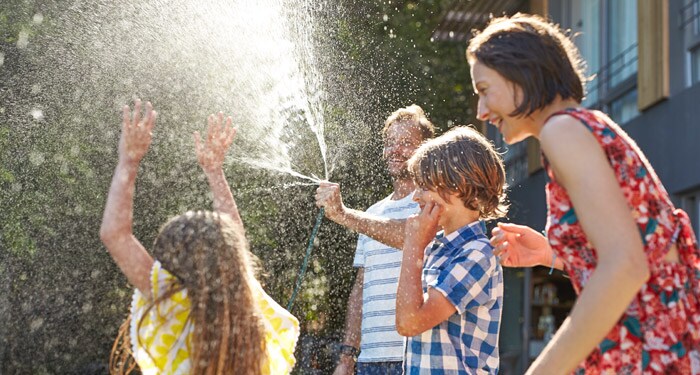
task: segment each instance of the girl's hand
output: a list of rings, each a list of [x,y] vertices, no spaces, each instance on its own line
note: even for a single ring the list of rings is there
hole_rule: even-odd
[[[416,249],[424,250],[430,242],[434,239],[438,229],[438,222],[443,211],[443,207],[431,201],[427,202],[419,214],[409,217],[406,224],[404,246],[404,250],[411,248]]]
[[[119,145],[119,156],[120,160],[132,164],[138,164],[147,152],[152,139],[152,132],[157,115],[157,111],[154,111],[150,102],[146,102],[146,110],[145,117],[141,120],[141,100],[136,100],[134,105],[133,118],[129,105],[123,106],[123,117],[122,132]]]
[[[205,142],[202,142],[199,132],[194,132],[195,146],[195,150],[198,161],[205,173],[215,172],[221,169],[222,167],[226,152],[232,143],[236,133],[236,129],[232,125],[232,119],[229,115],[224,124],[223,113],[219,112],[217,116],[212,114],[208,118],[208,123],[207,138]]]
[[[500,257],[500,261],[503,266],[514,267],[530,267],[538,265],[550,266],[553,258],[552,250],[548,242],[547,238],[540,233],[529,227],[510,223],[499,223],[492,231],[492,236],[490,241],[494,249],[494,254]]]

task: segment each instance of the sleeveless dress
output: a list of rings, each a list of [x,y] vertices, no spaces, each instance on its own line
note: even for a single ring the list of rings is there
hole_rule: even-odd
[[[153,374],[190,375],[191,371],[190,353],[193,324],[188,318],[190,310],[190,300],[187,295],[187,289],[183,289],[164,300],[149,310],[148,308],[152,300],[136,289],[133,296],[131,311],[132,315],[130,333],[133,355],[142,373],[146,375]],[[290,373],[295,363],[294,351],[299,334],[299,324],[296,318],[267,295],[256,280],[253,284],[253,294],[263,318],[267,351],[267,363],[263,365],[263,375],[282,375]],[[177,278],[161,266],[157,259],[153,265],[150,279],[153,299],[163,296],[173,285],[179,282]]]
[[[573,373],[575,374],[700,374],[700,256],[689,218],[685,212],[674,207],[658,177],[634,141],[616,124],[601,112],[578,108],[564,110],[553,115],[571,115],[589,129],[605,152],[638,226],[643,242],[651,275],[615,326],[601,343]],[[543,154],[544,165],[550,180],[546,187],[548,210],[546,233],[553,250],[562,261],[577,294],[581,292],[597,265],[597,252],[588,241],[576,215],[575,209],[566,191],[557,181],[552,169]],[[675,242],[679,255],[679,263],[665,262],[664,257]]]

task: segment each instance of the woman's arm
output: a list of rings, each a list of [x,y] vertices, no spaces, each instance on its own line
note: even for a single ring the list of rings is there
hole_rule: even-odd
[[[598,265],[579,297],[570,315],[528,371],[528,374],[557,374],[570,373],[599,344],[620,318],[641,287],[649,277],[649,270],[639,231],[613,171],[604,152],[592,134],[576,120],[567,116],[556,116],[544,127],[540,135],[541,144],[559,181],[566,189],[576,210],[577,217],[580,222],[588,240],[597,251]]]
[[[449,318],[456,310],[455,306],[440,292],[432,288],[428,289],[428,298],[424,300],[421,277],[422,273],[424,252],[426,247],[435,237],[437,231],[438,221],[441,211],[441,207],[432,202],[428,202],[419,215],[409,218],[406,225],[406,237],[403,250],[403,258],[397,292],[396,305],[396,328],[398,333],[408,337],[417,335],[433,327]]]
[[[146,111],[145,118],[141,121],[141,102],[136,100],[133,115],[133,120],[128,106],[123,107],[123,118],[122,131],[119,144],[119,159],[108,195],[100,231],[100,237],[110,254],[130,283],[138,289],[146,296],[151,296],[149,276],[154,261],[143,246],[133,234],[132,230],[133,212],[133,200],[136,174],[141,160],[148,150],[152,137],[152,130],[155,124],[157,113],[153,110],[150,102],[146,102]]]
[[[228,214],[236,222],[242,225],[242,221],[239,214],[236,203],[224,174],[222,166],[227,151],[232,143],[236,133],[236,129],[232,125],[232,121],[231,117],[227,117],[224,124],[223,113],[219,112],[218,116],[210,115],[208,119],[207,139],[203,143],[198,131],[194,133],[196,155],[199,163],[206,175],[213,195],[214,203],[214,210],[220,212]]]
[[[490,242],[494,248],[494,255],[499,256],[501,264],[508,267],[531,267],[539,265],[563,270],[564,265],[561,259],[555,257],[546,237],[528,226],[519,225],[510,223],[498,223],[497,227],[493,228]]]

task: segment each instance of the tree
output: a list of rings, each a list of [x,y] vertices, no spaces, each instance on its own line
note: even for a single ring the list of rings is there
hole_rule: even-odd
[[[106,194],[116,160],[120,107],[137,96],[152,101],[161,114],[152,147],[143,164],[137,183],[134,230],[144,244],[150,244],[164,220],[185,210],[211,208],[206,184],[193,156],[190,133],[204,128],[205,116],[220,109],[232,114],[241,131],[225,169],[242,212],[252,250],[260,258],[261,278],[270,294],[284,306],[290,297],[317,210],[313,203],[314,187],[288,175],[253,168],[241,160],[243,155],[258,159],[284,151],[303,174],[323,175],[316,135],[309,131],[309,123],[323,124],[332,180],[342,183],[347,205],[362,209],[389,193],[390,185],[381,156],[382,141],[379,135],[384,120],[394,109],[415,103],[421,105],[441,129],[471,119],[468,76],[463,47],[430,41],[430,35],[449,1],[408,2],[333,1],[289,5],[283,2],[270,4],[286,11],[286,24],[273,16],[266,25],[280,29],[259,30],[251,18],[239,25],[227,19],[249,4],[217,8],[215,4],[180,1],[163,8],[151,3],[3,0],[0,17],[0,232],[0,372],[56,373],[97,371],[107,361],[116,332],[128,309],[131,290],[99,242],[98,231]],[[325,372],[334,362],[333,344],[319,350],[318,343],[334,344],[343,326],[346,301],[354,273],[351,264],[357,235],[324,221],[303,287],[292,312],[301,319],[304,331],[298,353],[300,373]],[[254,45],[288,29],[293,46],[290,58],[284,39],[269,47]],[[304,90],[279,95],[300,77]],[[284,60],[294,58],[302,71],[285,71]]]

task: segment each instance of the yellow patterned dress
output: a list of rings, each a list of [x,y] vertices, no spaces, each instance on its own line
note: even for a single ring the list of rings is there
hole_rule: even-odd
[[[130,333],[133,355],[143,374],[165,374],[190,375],[190,355],[192,324],[187,318],[190,310],[190,301],[185,290],[178,292],[147,311],[150,301],[139,290],[135,290],[131,309],[132,315]],[[255,282],[254,293],[262,313],[267,330],[266,335],[269,364],[265,369],[265,374],[289,374],[295,363],[294,350],[299,334],[299,325],[298,320],[265,293],[259,283]],[[151,284],[153,299],[163,295],[177,279],[160,265],[159,261],[155,261],[151,273]],[[143,317],[143,321],[137,332],[138,324]]]

